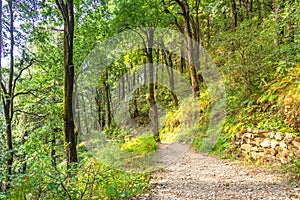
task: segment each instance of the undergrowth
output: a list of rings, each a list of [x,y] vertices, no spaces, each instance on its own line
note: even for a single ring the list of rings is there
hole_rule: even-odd
[[[72,172],[73,176],[68,176],[64,171],[62,165],[55,168],[48,167],[44,167],[42,174],[40,169],[34,170],[14,180],[14,184],[9,193],[9,199],[15,200],[24,199],[30,199],[35,200],[39,199],[60,200],[71,199],[69,200],[94,199],[127,199],[145,191],[148,187],[149,174],[146,173],[142,174],[127,173],[122,171],[111,168],[102,164],[94,160],[90,159],[81,162],[79,167],[76,172]]]

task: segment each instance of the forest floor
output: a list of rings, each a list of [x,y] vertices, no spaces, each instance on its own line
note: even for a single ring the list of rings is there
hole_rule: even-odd
[[[186,148],[186,146],[179,147],[178,145],[173,148],[168,144],[162,144],[159,148],[163,153],[165,159],[168,152],[166,149],[170,149],[170,157],[173,162],[168,165],[163,169],[152,173],[150,182],[151,188],[148,193],[133,199],[146,199],[185,200],[192,199],[215,200],[233,200],[237,199],[241,200],[260,199],[273,200],[300,199],[300,192],[299,188],[293,188],[286,180],[288,179],[284,175],[265,168],[255,166],[241,161],[223,160],[218,157],[200,153],[190,147]],[[178,154],[174,157],[173,150],[180,151],[180,148],[184,151],[178,159],[174,160]]]

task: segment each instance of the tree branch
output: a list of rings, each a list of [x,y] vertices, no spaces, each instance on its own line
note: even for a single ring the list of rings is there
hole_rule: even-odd
[[[33,59],[31,59],[28,65],[22,69],[21,69],[19,73],[14,80],[13,85],[13,90],[11,91],[14,91],[17,84],[18,79],[20,78],[23,72],[33,65]]]
[[[25,95],[30,94],[35,95],[31,92],[36,91],[38,91],[36,89],[32,89],[27,91],[21,92],[19,92],[13,95],[13,99],[18,96],[21,95]]]
[[[3,82],[1,82],[1,87],[4,94],[7,94],[7,91]]]
[[[166,2],[165,4],[165,0],[162,0],[162,3],[164,7],[164,12],[171,15],[174,19],[174,22],[176,26],[182,34],[184,30],[183,29],[178,22],[178,20],[175,15],[171,13],[171,12],[168,8]]]
[[[145,50],[147,54],[147,49],[146,51],[147,47],[146,43],[142,35],[141,36],[141,32],[140,34],[137,30],[135,30],[129,27],[127,28],[131,30],[134,32],[139,35],[140,38],[142,39],[143,45],[145,49]]]
[[[66,6],[63,1],[64,0],[55,0],[56,4],[58,7],[58,8],[60,11],[63,17],[64,21],[67,21],[67,18],[68,14],[67,16]]]

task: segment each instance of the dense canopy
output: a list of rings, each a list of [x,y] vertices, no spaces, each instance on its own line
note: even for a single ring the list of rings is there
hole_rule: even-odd
[[[149,171],[156,169],[159,155],[155,153],[160,143],[189,143],[200,151],[216,152],[220,155],[235,154],[235,147],[231,143],[231,137],[248,128],[291,133],[299,137],[300,129],[300,87],[299,83],[300,65],[300,2],[291,0],[102,0],[0,0],[0,7],[0,156],[0,199],[128,199],[148,189]],[[299,177],[299,158],[295,158],[289,169]]]

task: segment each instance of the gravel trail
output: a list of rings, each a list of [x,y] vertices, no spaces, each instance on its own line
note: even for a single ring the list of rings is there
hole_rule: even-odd
[[[254,199],[279,200],[300,199],[300,192],[299,188],[292,188],[290,184],[287,183],[283,177],[269,170],[247,165],[247,166],[237,161],[222,160],[217,157],[199,153],[192,149],[183,147],[185,150],[181,157],[170,164],[164,169],[153,173],[150,182],[152,186],[151,191],[142,197],[138,197],[135,199],[172,200],[185,200],[192,199],[215,200],[243,200]],[[164,144],[160,149],[166,149]],[[167,153],[165,150],[164,155],[165,157]],[[178,145],[174,148],[178,149]]]

